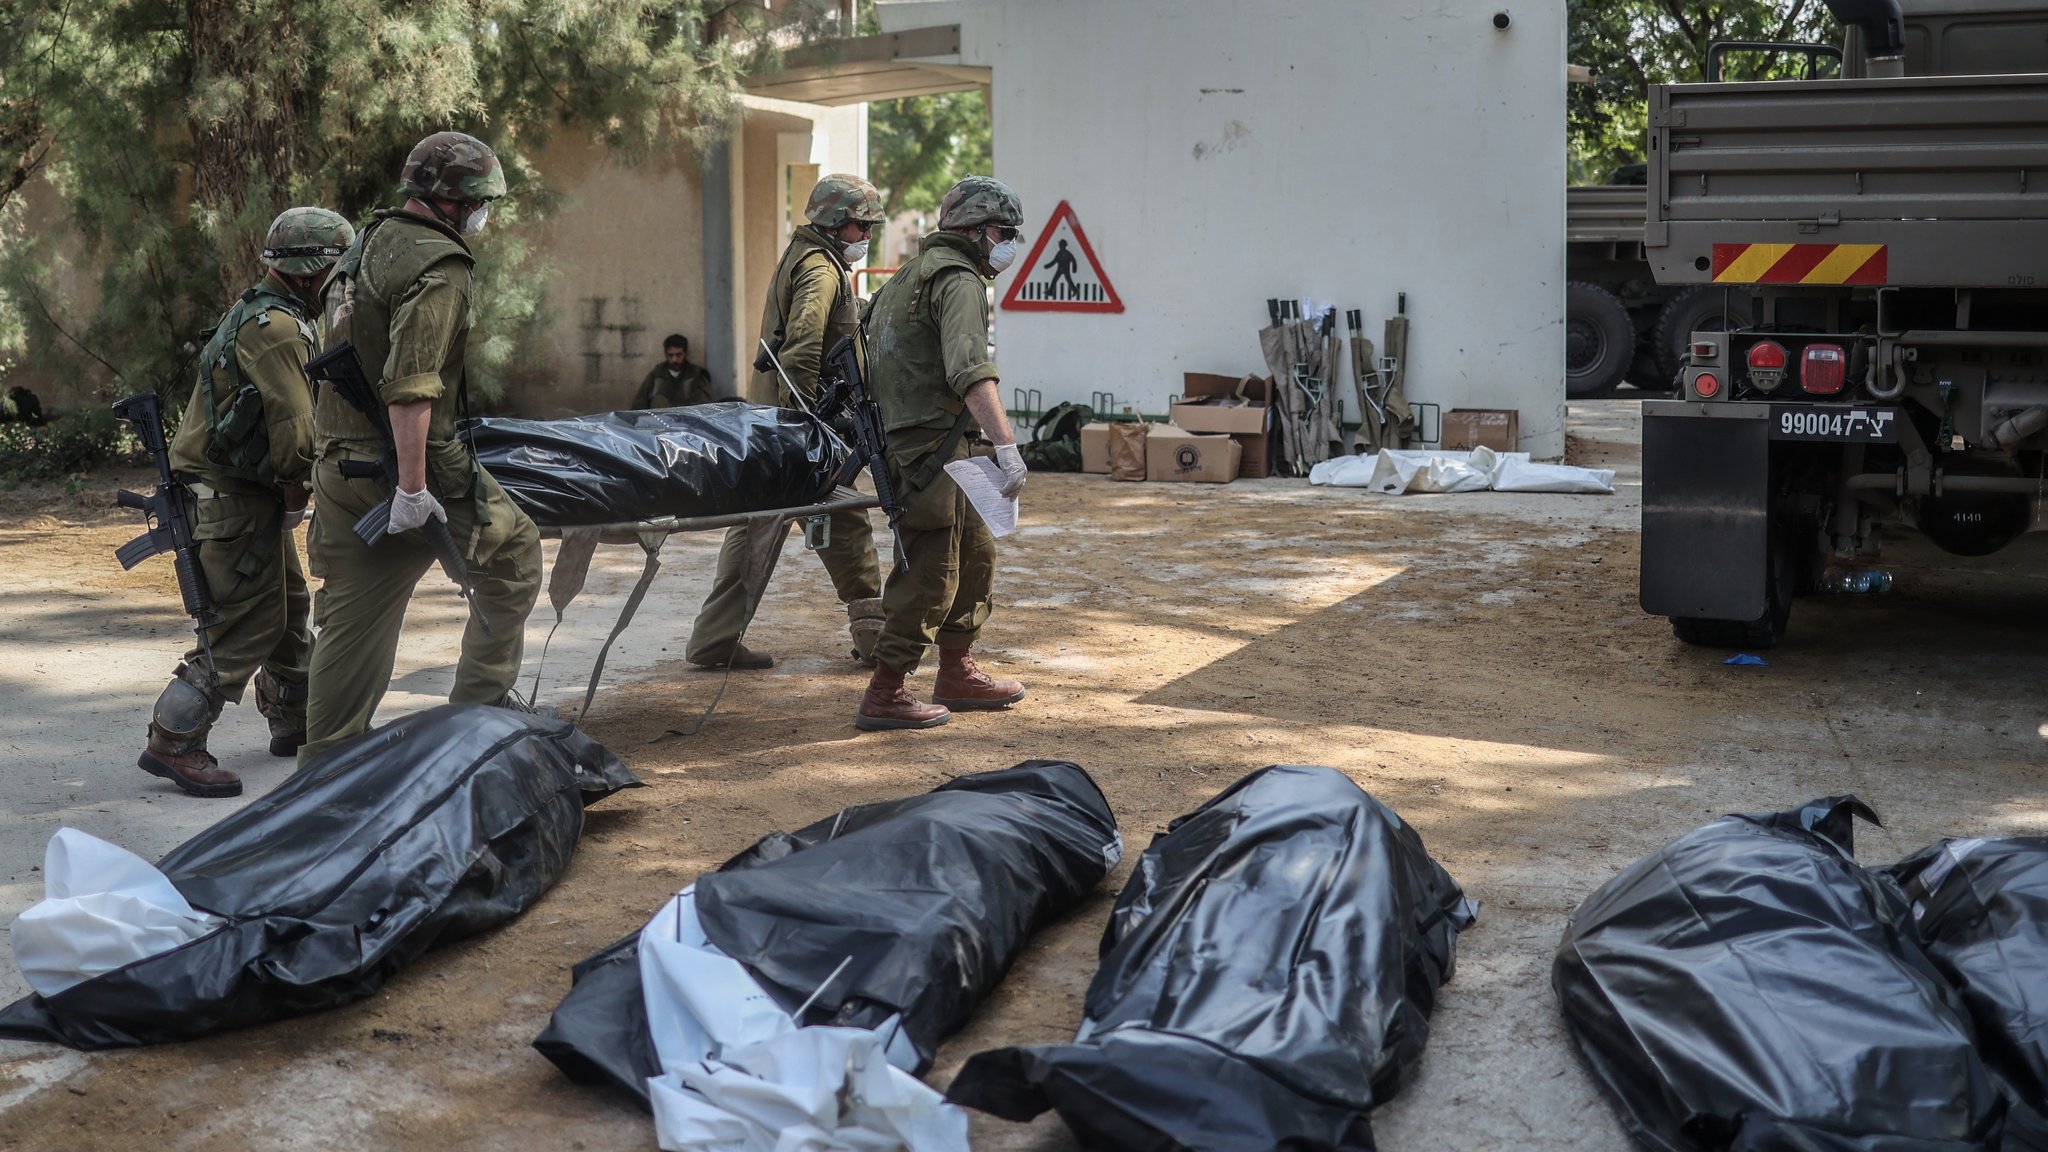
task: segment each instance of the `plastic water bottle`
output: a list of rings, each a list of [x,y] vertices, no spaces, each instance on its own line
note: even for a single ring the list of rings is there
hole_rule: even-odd
[[[1881,593],[1889,591],[1893,582],[1891,572],[1881,569],[1859,569],[1855,570],[1833,570],[1828,573],[1823,582],[1826,590],[1835,593]]]

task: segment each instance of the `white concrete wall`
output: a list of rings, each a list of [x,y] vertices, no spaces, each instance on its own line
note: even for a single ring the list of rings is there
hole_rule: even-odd
[[[1564,6],[1561,0],[886,0],[878,6],[884,30],[961,23],[963,64],[993,66],[994,173],[1019,189],[1034,238],[1061,199],[1070,201],[1127,311],[1102,315],[998,310],[998,357],[1006,388],[1040,387],[1048,404],[1106,389],[1149,412],[1162,412],[1185,371],[1262,372],[1257,339],[1269,297],[1295,296],[1363,311],[1372,336],[1405,291],[1413,324],[1408,394],[1445,407],[1518,408],[1524,448],[1546,457],[1563,453]],[[1503,9],[1513,18],[1504,32],[1491,21]]]

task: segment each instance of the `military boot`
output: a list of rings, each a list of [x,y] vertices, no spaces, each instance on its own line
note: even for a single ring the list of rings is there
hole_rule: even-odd
[[[863,665],[872,668],[876,665],[873,654],[882,634],[885,618],[882,598],[859,598],[846,604],[854,658]]]
[[[170,780],[185,792],[199,797],[216,798],[240,796],[243,787],[237,775],[220,768],[215,757],[205,747],[207,734],[222,705],[213,692],[192,682],[204,674],[181,664],[177,675],[160,695],[153,712],[147,744],[137,763],[143,771]]]
[[[956,710],[998,710],[1024,698],[1026,689],[1018,680],[994,680],[976,666],[967,647],[951,648],[941,646],[939,667],[932,703]]]
[[[771,654],[750,648],[741,643],[736,643],[732,649],[717,657],[690,658],[691,663],[701,669],[720,671],[728,669],[739,670],[759,670],[773,667],[776,661]]]
[[[912,697],[904,687],[904,674],[877,666],[863,697],[855,720],[857,728],[868,731],[914,728],[927,728],[942,725],[950,719],[951,712],[943,706],[925,704]]]
[[[254,680],[258,711],[268,721],[271,737],[269,751],[272,756],[293,756],[306,741],[306,713],[307,683],[302,680],[296,682],[279,679],[267,667],[259,670]]]

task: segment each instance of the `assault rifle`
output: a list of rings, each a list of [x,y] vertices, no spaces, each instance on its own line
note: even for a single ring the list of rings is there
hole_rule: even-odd
[[[886,435],[880,411],[866,389],[852,335],[842,337],[826,355],[820,381],[820,393],[814,415],[848,438],[851,452],[834,484],[848,485],[864,467],[868,471],[892,532],[897,531],[902,512],[888,468]],[[773,368],[800,405],[804,399],[790,382],[777,356],[777,348],[761,340],[763,352],[756,362],[757,371]]]
[[[351,343],[343,340],[306,363],[304,372],[317,388],[322,381],[334,389],[335,394],[369,421],[381,437],[382,453],[376,462],[346,459],[337,462],[342,477],[383,479],[392,493],[358,519],[352,530],[365,544],[374,546],[388,535],[393,501],[398,488],[398,459],[388,408],[364,373]],[[464,597],[470,595],[474,581],[467,564],[445,521],[430,517],[418,530],[435,552],[448,576],[458,584]]]
[[[158,484],[147,497],[124,489],[117,493],[117,506],[142,511],[147,522],[146,532],[117,549],[116,554],[124,569],[132,569],[147,558],[170,551],[185,611],[192,621],[211,668],[210,628],[223,622],[211,601],[200,565],[188,515],[186,487],[172,472],[163,428],[160,397],[153,391],[131,396],[112,405],[117,417],[129,422],[158,469]]]

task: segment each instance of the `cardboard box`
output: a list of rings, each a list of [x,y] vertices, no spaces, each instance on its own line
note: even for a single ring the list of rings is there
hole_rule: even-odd
[[[1264,478],[1270,474],[1271,446],[1272,380],[1265,377],[1236,377],[1205,373],[1185,373],[1182,400],[1170,406],[1171,423],[1190,432],[1230,434],[1241,446],[1240,475],[1246,478]],[[1243,398],[1247,404],[1229,407],[1200,403],[1204,398]]]
[[[1485,409],[1454,409],[1443,416],[1440,447],[1445,450],[1468,450],[1482,446],[1497,451],[1513,451],[1518,449],[1519,440],[1518,413],[1513,410]]]
[[[1080,439],[1083,473],[1106,474],[1110,471],[1108,440],[1110,424],[1103,422],[1093,422],[1083,426],[1080,432]]]
[[[1242,445],[1231,436],[1218,434],[1196,434],[1171,425],[1156,425],[1150,431],[1146,440],[1146,477],[1147,481],[1226,483],[1238,476],[1242,454]]]

